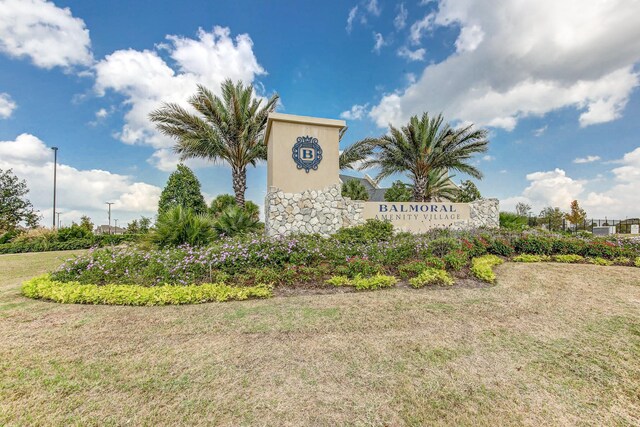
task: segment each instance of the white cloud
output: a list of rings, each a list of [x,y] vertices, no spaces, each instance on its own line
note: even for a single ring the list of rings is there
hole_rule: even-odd
[[[178,36],[166,36],[170,43],[160,46],[160,51],[127,49],[113,52],[95,65],[96,80],[95,89],[99,95],[104,95],[107,90],[112,90],[125,96],[123,104],[128,110],[125,115],[125,124],[116,137],[128,144],[145,144],[164,151],[162,155],[165,160],[169,157],[168,150],[173,144],[173,140],[158,133],[148,118],[148,114],[153,110],[159,108],[163,102],[176,102],[187,107],[186,100],[196,91],[196,84],[201,83],[220,96],[220,86],[224,79],[241,80],[249,84],[259,75],[265,74],[264,70],[258,63],[253,51],[253,42],[247,34],[241,34],[232,39],[229,29],[215,26],[212,33],[199,29],[197,40]],[[172,59],[173,68],[159,54],[165,50]],[[165,166],[172,162],[160,162],[155,165],[166,172]],[[160,156],[156,154],[152,158],[157,160]]]
[[[351,32],[353,28],[353,23],[356,17],[358,11],[358,7],[357,5],[350,9],[347,19],[347,23],[346,28],[347,33],[351,33]]]
[[[368,104],[362,105],[356,105],[358,104],[352,106],[350,110],[345,111],[340,114],[340,117],[346,120],[358,120],[362,119],[365,115]]]
[[[476,49],[482,41],[484,37],[484,33],[481,28],[477,25],[471,25],[473,26],[463,27],[461,30],[460,34],[455,43],[457,52],[470,52]]]
[[[82,19],[74,17],[69,8],[60,8],[51,2],[43,0],[1,0],[0,5],[0,50],[12,57],[20,58],[27,57],[38,67],[49,69],[58,66],[66,68],[76,65],[89,66],[93,61],[89,33]]]
[[[489,8],[482,0],[440,0],[438,10],[411,26],[410,39],[414,44],[420,43],[422,36],[432,25],[461,27],[460,35],[456,43],[458,50],[441,62],[426,66],[418,81],[402,90],[386,95],[371,111],[371,116],[382,128],[389,122],[402,124],[412,115],[428,111],[442,111],[449,120],[469,121],[480,125],[514,129],[521,117],[540,116],[557,109],[573,107],[581,111],[580,124],[584,126],[610,121],[620,117],[631,92],[640,82],[638,73],[634,66],[640,59],[640,29],[636,18],[640,13],[640,3],[621,0],[597,2],[541,0],[534,2],[507,2],[499,8]]]
[[[379,5],[377,0],[369,0],[366,6],[367,11],[373,15],[378,16],[380,16],[381,12],[381,9]]]
[[[131,219],[144,214],[148,216],[154,215],[161,190],[159,187],[142,182],[135,182],[131,177],[97,169],[81,170],[60,162],[57,167],[57,210],[65,212],[67,223],[73,220],[78,221],[81,215],[87,214],[99,222],[106,221],[105,201],[115,202],[111,209],[118,213],[120,220]],[[48,226],[51,224],[51,213],[53,170],[53,152],[38,138],[29,134],[22,134],[12,141],[0,141],[0,169],[12,169],[19,178],[26,180],[30,191],[28,197],[37,209],[41,210],[45,217],[41,223]],[[60,150],[58,159],[64,158],[64,152]]]
[[[433,27],[434,20],[435,16],[432,12],[420,20],[415,22],[411,25],[410,30],[409,39],[411,43],[415,45],[420,44],[421,40],[425,33]]]
[[[385,41],[384,38],[381,33],[375,33],[375,31],[373,35],[375,41],[373,49],[374,52],[379,54],[381,48],[385,45]]]
[[[397,52],[398,56],[402,57],[410,61],[423,61],[426,53],[426,50],[423,48],[419,48],[415,50],[410,49],[403,45]]]
[[[13,100],[9,94],[5,93],[0,93],[0,119],[5,119],[10,117],[17,106],[17,105]]]
[[[406,25],[406,21],[408,16],[408,12],[404,5],[404,3],[401,3],[399,7],[399,11],[395,18],[393,22],[396,29],[396,30],[400,30],[404,28]]]
[[[491,161],[495,160],[495,157],[490,155],[484,155],[482,158],[483,161]]]
[[[109,115],[109,111],[108,111],[104,108],[102,108],[97,111],[96,110],[95,116],[97,119],[101,119],[105,118]]]
[[[547,125],[546,125],[542,127],[534,130],[533,132],[536,137],[539,137],[543,135],[546,131],[548,127]]]
[[[640,217],[640,192],[637,187],[640,177],[640,146],[632,151],[625,154],[622,159],[614,162],[621,165],[611,170],[612,181],[599,174],[592,180],[579,180],[569,177],[562,168],[551,171],[530,173],[526,177],[530,183],[521,195],[508,198],[501,200],[501,210],[513,210],[515,203],[521,201],[532,205],[536,212],[547,206],[556,206],[567,211],[572,200],[576,199],[587,212],[589,218],[598,218],[623,219],[627,217]],[[591,182],[607,188],[603,191],[590,191]]]
[[[600,156],[596,156],[590,155],[583,158],[577,158],[573,160],[573,163],[577,164],[581,164],[590,163],[600,160],[601,160]]]

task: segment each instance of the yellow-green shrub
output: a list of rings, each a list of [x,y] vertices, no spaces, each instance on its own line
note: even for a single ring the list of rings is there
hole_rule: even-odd
[[[409,280],[410,285],[415,288],[419,288],[423,287],[427,285],[453,285],[454,281],[451,277],[446,271],[434,268],[426,268],[416,277]]]
[[[617,257],[613,260],[613,264],[617,265],[628,266],[633,265],[633,261],[629,258],[620,256],[622,257]]]
[[[209,302],[222,302],[232,300],[245,300],[251,298],[268,298],[272,296],[271,286],[261,284],[249,287],[235,287],[220,283],[182,286],[174,285],[147,286],[133,285],[118,285],[114,284],[104,285],[82,284],[75,282],[60,282],[52,280],[48,275],[43,275],[24,282],[22,288],[23,295],[32,298],[49,300],[62,303],[96,304],[146,306],[155,305],[193,304]]]
[[[605,266],[609,266],[613,265],[613,261],[611,261],[601,257],[596,257],[594,258],[587,258],[587,261],[592,264],[597,265]]]
[[[495,274],[492,269],[495,266],[504,263],[502,259],[494,255],[486,255],[472,259],[471,266],[471,272],[479,279],[486,282],[491,283],[495,283],[496,278]]]
[[[634,264],[636,267],[640,267],[640,257],[637,257],[635,260]]]
[[[584,257],[583,257],[579,255],[570,254],[567,254],[563,255],[554,255],[552,259],[556,262],[563,263],[577,263],[583,261],[584,261]]]
[[[538,262],[548,261],[551,259],[548,255],[528,254],[522,254],[513,258],[512,261],[517,262],[531,263]]]
[[[360,275],[356,275],[352,280],[345,276],[334,276],[327,280],[326,282],[335,286],[352,286],[359,290],[374,290],[391,287],[396,284],[398,280],[393,276],[379,274],[369,277],[363,277]]]

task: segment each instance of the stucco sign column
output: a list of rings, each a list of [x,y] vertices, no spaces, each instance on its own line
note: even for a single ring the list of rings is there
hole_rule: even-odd
[[[339,183],[339,133],[346,126],[346,122],[342,120],[326,119],[275,113],[270,113],[268,119],[265,137],[268,151],[267,162],[267,180],[268,192],[276,189],[285,193],[298,193],[308,190],[321,190]]]

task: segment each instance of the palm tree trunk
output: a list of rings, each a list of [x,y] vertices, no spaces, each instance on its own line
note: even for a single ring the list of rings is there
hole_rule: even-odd
[[[246,167],[232,167],[232,176],[233,184],[232,182],[234,192],[237,206],[244,208],[245,204],[245,192],[247,187],[246,174]]]
[[[426,183],[427,177],[416,177],[414,181],[413,192],[413,201],[418,202],[423,202],[426,200],[425,195]]]

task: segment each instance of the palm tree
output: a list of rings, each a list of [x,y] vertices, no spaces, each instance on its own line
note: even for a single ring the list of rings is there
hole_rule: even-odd
[[[452,181],[446,170],[437,170],[437,169],[430,172],[427,177],[425,189],[424,191],[426,200],[439,202],[444,200],[455,201],[460,191]]]
[[[163,103],[162,107],[150,113],[150,119],[162,133],[175,139],[174,151],[180,155],[181,160],[189,158],[201,158],[219,162],[225,162],[231,165],[235,198],[237,206],[244,207],[245,200],[244,195],[247,187],[246,178],[246,169],[249,164],[255,166],[258,161],[266,159],[267,152],[264,133],[269,113],[275,110],[279,97],[276,93],[262,107],[262,101],[253,97],[253,85],[244,85],[241,81],[234,83],[228,79],[222,83],[222,98],[217,96],[204,86],[198,85],[196,93],[187,101],[199,114],[191,113],[176,103]]]
[[[378,138],[367,138],[354,144],[359,147],[351,147],[344,152],[350,151],[349,162],[362,161],[359,170],[377,166],[380,170],[376,177],[376,182],[397,173],[406,173],[413,183],[413,200],[420,202],[431,201],[434,196],[433,190],[428,189],[438,187],[437,183],[446,179],[442,176],[451,169],[462,172],[478,179],[482,178],[482,173],[468,162],[474,154],[485,152],[489,143],[486,130],[474,130],[472,125],[456,129],[445,123],[442,114],[430,118],[427,112],[420,118],[413,116],[407,125],[398,129],[391,125],[388,134]]]

